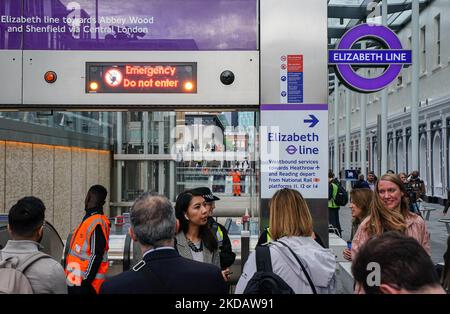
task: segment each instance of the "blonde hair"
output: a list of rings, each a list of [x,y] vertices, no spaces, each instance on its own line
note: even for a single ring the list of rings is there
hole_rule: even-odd
[[[313,232],[312,219],[309,209],[306,202],[302,196],[298,191],[286,188],[278,191],[274,194],[270,201],[269,209],[270,213],[270,218],[269,220],[271,237],[276,240],[285,236],[311,236]]]
[[[398,231],[405,234],[406,228],[406,218],[411,214],[408,207],[407,194],[403,183],[398,175],[394,174],[384,174],[377,182],[373,199],[371,204],[370,213],[370,220],[367,226],[367,230],[370,235],[380,235],[386,231]],[[390,210],[386,208],[379,194],[379,183],[382,181],[388,181],[398,186],[403,195],[401,199],[400,207],[400,211]]]

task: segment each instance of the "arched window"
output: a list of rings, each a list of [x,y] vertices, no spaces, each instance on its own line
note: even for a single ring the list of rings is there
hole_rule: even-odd
[[[374,172],[377,174],[378,172],[378,159],[377,148],[377,144],[376,142],[373,146],[373,164],[372,162]]]
[[[394,143],[392,139],[390,142],[389,140],[388,151],[388,160],[387,165],[388,169],[386,170],[394,170],[395,168],[395,164],[394,147]]]
[[[401,172],[405,172],[405,167],[404,150],[403,139],[399,139],[398,143],[397,144],[397,155],[396,153],[397,159],[397,173]]]
[[[427,149],[426,136],[427,135],[423,134],[420,139],[419,148],[419,167],[420,175],[423,181],[427,184],[428,175],[427,174]],[[415,169],[411,169],[411,171],[417,170]]]
[[[412,172],[412,138],[410,137],[408,141],[407,148],[407,167],[406,171],[408,174]]]
[[[436,132],[436,133],[433,140],[432,158],[433,162],[432,172],[433,170],[433,185],[434,187],[440,189],[437,191],[435,191],[435,195],[436,194],[442,195],[442,178],[441,171],[442,167],[441,160],[441,137],[439,132]]]

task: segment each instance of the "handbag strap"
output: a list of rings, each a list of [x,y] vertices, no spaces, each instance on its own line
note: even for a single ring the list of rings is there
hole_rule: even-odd
[[[313,283],[309,275],[304,266],[298,257],[292,249],[285,243],[279,240],[275,241],[279,243],[280,243],[284,246],[290,251],[297,261],[301,267],[301,268],[305,275],[309,284],[311,287],[313,294],[317,294],[317,292]]]

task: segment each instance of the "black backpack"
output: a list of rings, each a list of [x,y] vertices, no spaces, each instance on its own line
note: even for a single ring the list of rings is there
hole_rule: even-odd
[[[339,181],[336,180],[332,182],[337,185],[338,189],[338,190],[334,199],[334,203],[339,206],[343,206],[347,205],[349,199],[348,198],[348,194],[344,187],[341,185]]]
[[[256,257],[257,272],[253,276],[248,283],[242,294],[257,294],[261,295],[274,294],[296,294],[293,290],[283,279],[273,272],[272,267],[269,245],[265,245],[261,246],[257,246],[255,251]],[[294,252],[284,243],[280,241],[276,241],[287,247],[294,256],[305,274],[314,294],[317,293],[313,284],[306,270]]]

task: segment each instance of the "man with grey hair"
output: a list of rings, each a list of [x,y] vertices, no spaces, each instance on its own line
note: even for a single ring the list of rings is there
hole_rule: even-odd
[[[174,248],[174,238],[176,231],[176,220],[174,210],[170,202],[166,197],[147,192],[142,195],[136,200],[131,209],[131,226],[129,231],[133,240],[138,242],[143,254],[143,259],[133,267],[133,269],[106,280],[101,289],[100,293],[107,294],[227,294],[227,288],[219,268],[211,264],[201,263],[181,257]]]

